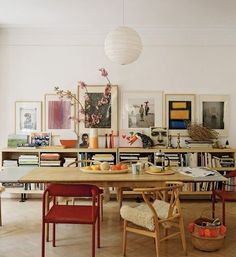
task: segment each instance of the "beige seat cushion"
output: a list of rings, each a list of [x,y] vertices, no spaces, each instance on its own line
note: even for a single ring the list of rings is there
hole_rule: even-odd
[[[135,224],[146,228],[152,231],[153,231],[155,227],[154,225],[154,221],[152,213],[149,207],[146,204],[142,204],[136,207],[132,207],[125,205],[121,207],[120,212],[122,218]],[[158,218],[162,219],[166,219],[168,216],[169,206],[171,206],[167,202],[159,200],[155,200],[153,204],[153,206],[156,211]]]

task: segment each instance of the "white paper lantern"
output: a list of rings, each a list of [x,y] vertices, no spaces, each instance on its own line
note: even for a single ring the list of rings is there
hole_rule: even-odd
[[[142,42],[140,37],[136,31],[131,28],[123,26],[119,27],[113,31],[108,34],[105,40],[105,53],[110,60],[114,62],[122,65],[129,64],[137,60],[142,50]]]

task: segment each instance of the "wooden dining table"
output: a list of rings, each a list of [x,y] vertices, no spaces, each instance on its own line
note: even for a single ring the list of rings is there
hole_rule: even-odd
[[[80,167],[38,167],[33,169],[26,174],[19,178],[18,182],[25,183],[83,183],[92,184],[96,185],[100,187],[129,187],[133,188],[138,187],[152,187],[161,186],[167,181],[180,181],[185,183],[198,182],[218,182],[227,181],[227,179],[219,173],[215,171],[215,175],[211,176],[203,177],[192,177],[188,175],[185,175],[177,171],[170,175],[165,175],[165,173],[160,174],[158,173],[153,175],[147,173],[143,171],[138,175],[133,175],[131,171],[129,171],[126,173],[118,174],[114,174],[111,170],[104,174],[104,173],[95,172],[91,174],[90,173],[81,171]]]
[[[108,171],[107,174],[96,172],[89,174],[91,173],[81,171],[79,167],[43,167],[39,167],[34,169],[19,179],[19,182],[24,183],[84,183],[93,184],[102,187],[150,187],[161,186],[164,182],[168,181],[172,181],[193,182],[193,178],[189,176],[181,174],[178,172],[173,173],[175,174],[168,175],[154,174],[156,175],[147,174],[146,172],[142,172],[138,175],[133,175],[130,170],[126,173],[116,174],[112,173],[112,171]]]

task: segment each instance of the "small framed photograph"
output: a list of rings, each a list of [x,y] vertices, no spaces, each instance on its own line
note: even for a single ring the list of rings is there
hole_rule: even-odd
[[[150,136],[152,139],[154,143],[154,146],[157,147],[167,147],[168,143],[168,130],[167,128],[159,127],[151,127],[150,130]]]
[[[114,135],[118,135],[118,86],[112,85],[111,89],[111,93],[105,102],[101,103],[102,101],[106,85],[95,85],[93,86],[87,86],[87,91],[83,90],[78,85],[78,94],[79,100],[81,104],[84,108],[85,112],[82,116],[85,117],[79,124],[79,134],[87,133],[89,128],[98,128],[98,135],[110,134],[112,129]],[[78,115],[81,116],[81,108],[82,107],[78,106],[79,110],[78,111]]]
[[[73,119],[70,119],[75,116],[75,103],[70,100],[71,99],[64,98],[60,98],[58,95],[54,94],[46,94],[45,97],[44,111],[45,115],[45,119],[44,130],[50,132],[54,135],[60,135],[67,132],[67,131],[71,130],[75,131],[75,123]]]
[[[229,125],[229,106],[230,96],[228,95],[209,95],[205,94],[207,95],[199,95],[199,122],[203,124],[205,126],[212,129],[216,130],[219,134],[221,136],[226,136],[228,135]]]
[[[166,94],[165,97],[165,127],[170,131],[168,132],[172,135],[177,135],[178,132],[182,135],[180,136],[188,136],[187,127],[190,122],[195,122],[196,120],[195,109],[195,95],[193,94]]]
[[[35,133],[31,133],[31,144],[33,144],[37,147],[43,147],[50,146],[51,144],[51,133],[47,132],[33,132]]]
[[[162,102],[163,95],[162,91],[129,92],[128,91],[123,93],[122,103],[123,109],[122,117],[123,125],[122,123],[124,129],[138,129],[136,128],[146,129],[155,126],[162,126],[163,100]]]
[[[36,132],[41,131],[42,124],[41,123],[41,110],[42,106],[40,101],[16,101],[15,104],[15,133],[18,134],[29,134],[32,132]]]
[[[88,148],[89,146],[89,134],[88,133],[84,133],[80,135],[80,142],[79,147],[82,148]]]

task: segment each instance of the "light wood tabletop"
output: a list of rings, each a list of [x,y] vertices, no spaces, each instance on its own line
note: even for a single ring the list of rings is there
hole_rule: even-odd
[[[123,174],[90,174],[82,172],[79,167],[70,168],[66,167],[46,167],[40,167],[34,169],[19,179],[19,182],[26,183],[84,183],[95,184],[99,186],[130,186],[134,187],[147,186],[157,186],[161,184],[161,182],[168,181],[177,181],[190,182],[194,180],[189,176],[183,175],[177,172],[171,175],[151,175],[144,172],[138,175],[134,175],[130,172]]]

